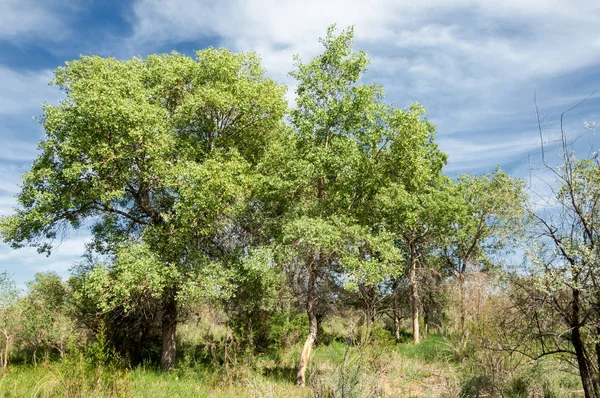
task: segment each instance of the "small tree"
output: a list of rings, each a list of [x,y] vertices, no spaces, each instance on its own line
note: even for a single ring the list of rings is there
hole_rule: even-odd
[[[445,155],[438,150],[436,145],[432,142],[433,132],[431,128],[409,129],[407,133],[421,141],[415,144],[414,156],[420,159],[420,167],[418,173],[413,171],[413,178],[400,179],[392,182],[384,188],[378,198],[383,222],[394,232],[395,243],[400,251],[404,254],[404,274],[409,283],[409,289],[413,338],[415,344],[420,343],[420,315],[421,301],[420,297],[421,289],[419,285],[420,275],[428,263],[427,258],[435,247],[433,245],[440,231],[438,213],[441,205],[440,201],[445,200],[443,180],[440,174],[442,166],[445,162]],[[392,300],[393,320],[396,339],[400,338],[399,331],[398,300],[394,296]],[[392,295],[397,296],[400,283],[401,273],[390,275],[392,282]]]
[[[32,348],[32,361],[37,364],[37,350],[43,349],[46,355],[53,349],[63,356],[69,339],[74,337],[75,332],[74,323],[70,316],[67,305],[68,293],[60,276],[53,272],[37,273],[32,281],[28,283],[28,294],[22,299],[23,313],[22,329],[20,335],[22,340]]]
[[[20,327],[22,319],[21,316],[21,307],[19,304],[19,296],[20,292],[15,283],[6,272],[0,273],[0,329],[2,339],[0,347],[0,365],[6,370],[9,360],[10,352],[16,336]]]
[[[469,267],[487,268],[492,266],[491,256],[503,249],[511,249],[510,242],[516,242],[522,232],[525,213],[523,207],[526,200],[523,181],[514,178],[499,169],[492,175],[475,176],[463,175],[448,186],[449,194],[444,206],[443,212],[439,213],[444,224],[444,230],[441,234],[441,251],[448,270],[458,283],[459,287],[460,311],[459,327],[461,335],[464,337],[466,315],[465,300],[465,281]]]
[[[282,222],[280,240],[284,263],[289,270],[306,277],[301,284],[309,323],[309,332],[298,363],[297,383],[304,386],[306,370],[319,327],[317,314],[319,285],[343,269],[342,257],[365,256],[361,243],[371,231],[361,227],[354,215],[357,207],[361,207],[364,192],[358,186],[362,165],[368,166],[367,160],[380,141],[380,129],[377,124],[382,108],[380,100],[382,93],[380,87],[356,84],[368,63],[365,53],[352,51],[352,28],[335,36],[335,27],[330,27],[325,38],[320,40],[324,47],[323,53],[307,63],[297,60],[297,70],[291,74],[299,81],[297,92],[297,108],[291,111],[291,123],[294,129],[291,163],[284,171],[290,170],[283,178],[290,180],[285,198],[288,205]]]

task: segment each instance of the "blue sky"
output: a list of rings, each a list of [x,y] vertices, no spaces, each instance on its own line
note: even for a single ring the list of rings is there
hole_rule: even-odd
[[[36,144],[43,136],[43,131],[32,118],[40,115],[42,102],[56,103],[62,95],[48,84],[54,68],[82,54],[94,54],[125,59],[137,55],[176,50],[188,54],[207,46],[226,47],[236,51],[258,51],[270,76],[290,86],[288,96],[293,102],[294,82],[286,75],[293,67],[293,54],[307,59],[321,51],[317,40],[333,22],[340,26],[355,25],[356,47],[367,51],[372,61],[366,79],[383,85],[391,101],[401,108],[415,101],[425,104],[429,111],[428,116],[437,125],[439,145],[449,154],[448,174],[492,172],[497,165],[519,177],[527,177],[531,158],[535,168],[539,145],[533,98],[535,90],[541,113],[549,115],[543,125],[547,140],[556,134],[560,112],[600,88],[600,6],[594,1],[510,0],[506,1],[394,0],[306,0],[300,1],[234,0],[161,0],[108,1],[92,0],[0,0],[0,215],[10,214],[22,172],[26,172],[36,154]],[[8,270],[20,284],[32,278],[35,272],[52,270],[66,276],[71,265],[82,254],[87,231],[71,232],[50,258],[39,255],[32,249],[13,250],[0,243],[0,271]],[[600,96],[595,96],[570,114],[566,124],[571,134],[582,136],[577,145],[587,152],[591,146],[599,147],[598,137],[584,128],[584,121],[600,121]]]

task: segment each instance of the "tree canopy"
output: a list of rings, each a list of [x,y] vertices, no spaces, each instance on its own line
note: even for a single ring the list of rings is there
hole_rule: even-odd
[[[255,168],[267,144],[280,130],[286,107],[284,88],[265,76],[256,54],[235,54],[225,50],[210,49],[197,52],[195,60],[177,53],[123,61],[85,56],[56,70],[54,84],[64,91],[66,98],[56,106],[46,105],[41,121],[47,134],[38,147],[42,151],[24,178],[15,215],[2,220],[2,236],[16,248],[29,244],[48,254],[67,228],[91,227],[94,237],[92,249],[115,258],[104,272],[102,266],[92,273],[90,281],[95,281],[98,294],[107,297],[106,304],[122,303],[145,288],[164,301],[163,317],[165,345],[174,344],[177,302],[183,294],[221,294],[224,288],[213,281],[204,284],[206,271],[219,270],[213,265],[226,260],[225,246],[234,238],[233,221],[249,204],[252,188],[257,182]],[[169,350],[164,346],[163,368],[171,368],[174,358],[174,346]]]

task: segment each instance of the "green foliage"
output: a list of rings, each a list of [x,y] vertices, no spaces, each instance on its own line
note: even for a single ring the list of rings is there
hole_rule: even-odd
[[[84,355],[86,359],[91,366],[106,365],[111,361],[111,356],[110,347],[108,342],[106,338],[104,330],[101,329],[95,334],[91,343],[87,346],[85,350]]]
[[[22,307],[19,302],[20,291],[17,287],[15,282],[11,279],[8,273],[5,271],[0,274],[0,362],[0,366],[6,368],[9,360],[11,348],[14,343],[16,335],[20,329],[22,320]]]
[[[0,310],[4,311],[8,311],[16,305],[19,297],[20,292],[16,284],[9,275],[7,271],[3,271],[5,272],[0,273]]]
[[[176,53],[126,61],[96,57],[83,57],[56,70],[54,84],[65,92],[67,98],[56,106],[46,105],[42,120],[47,135],[40,144],[41,154],[25,176],[15,215],[3,219],[1,229],[4,240],[15,247],[30,244],[49,254],[54,237],[66,225],[77,229],[88,219],[99,220],[94,227],[95,249],[116,254],[118,266],[140,274],[150,270],[148,283],[156,295],[160,289],[180,282],[191,283],[206,266],[215,262],[214,253],[222,239],[214,239],[226,232],[231,220],[244,208],[252,182],[251,167],[259,159],[269,138],[277,134],[285,107],[284,88],[265,78],[256,54],[234,54],[224,50],[209,49],[198,52],[195,60]],[[124,273],[112,282],[120,282],[122,286],[114,285],[114,298],[127,300],[131,293],[128,286],[137,276]],[[194,290],[209,293],[221,290],[217,282],[192,289],[189,284],[181,289],[187,296],[195,296]],[[124,249],[131,245],[133,239],[141,249]],[[159,262],[165,269],[158,274]]]
[[[225,264],[242,255],[246,246],[237,232],[241,217],[249,212],[252,192],[259,183],[256,168],[271,140],[279,136],[286,107],[283,87],[266,77],[257,54],[235,54],[225,50],[206,49],[197,52],[195,60],[177,53],[121,61],[111,58],[85,56],[56,70],[53,84],[64,91],[66,98],[57,105],[45,105],[42,119],[45,135],[39,146],[40,154],[23,178],[22,190],[17,197],[18,205],[14,215],[0,219],[0,236],[15,249],[29,244],[50,255],[55,238],[67,228],[77,229],[93,222],[90,249],[103,255],[107,259],[88,273],[81,293],[96,298],[98,310],[127,312],[147,299],[164,303],[165,318],[176,324],[177,306],[184,307],[201,299],[228,295],[231,276]]]
[[[23,319],[19,337],[31,352],[31,358],[35,365],[37,361],[37,354],[43,352],[47,358],[51,351],[56,352],[62,357],[72,341],[78,338],[80,334],[76,329],[75,323],[71,317],[70,298],[70,293],[60,277],[55,273],[49,272],[47,273],[37,273],[32,281],[27,284],[28,294],[22,299]]]
[[[431,334],[426,337],[421,344],[415,345],[408,342],[400,344],[397,349],[405,358],[419,358],[428,361],[443,361],[448,360],[449,354],[448,343],[444,336]]]
[[[234,302],[238,310],[249,312],[254,310],[273,311],[281,302],[282,298],[281,294],[285,288],[285,276],[276,262],[271,250],[264,248],[260,248],[252,251],[247,257],[242,259],[241,263],[235,270],[235,280],[236,288]]]
[[[443,218],[445,222],[445,231],[442,237],[442,249],[446,260],[450,266],[450,271],[460,275],[467,265],[479,266],[486,270],[492,263],[489,257],[503,249],[511,249],[510,243],[516,244],[524,231],[526,196],[524,192],[524,182],[509,175],[499,169],[492,175],[475,176],[463,175],[458,178],[456,182],[449,184]]]
[[[569,396],[576,396],[580,386],[577,379],[571,375],[559,371],[556,367],[556,363],[540,363],[527,367],[520,368],[519,372],[509,375],[494,375],[484,374],[474,375],[466,378],[461,387],[460,396],[465,398],[486,396],[493,397],[509,397],[513,398],[528,397],[538,397],[551,398]]]
[[[159,299],[167,285],[171,286],[179,277],[177,268],[173,266],[168,267],[163,264],[156,254],[143,245],[131,244],[117,248],[115,263],[97,265],[85,276],[82,294],[95,299],[101,311],[109,311],[117,307],[122,307],[126,312],[139,301],[145,299]]]
[[[133,364],[138,364],[148,360],[156,361],[160,356],[161,335],[159,317],[161,309],[160,298],[152,298],[152,292],[148,290],[145,278],[132,281],[141,284],[141,290],[133,285],[128,286],[130,294],[126,301],[119,303],[113,295],[112,284],[117,277],[124,277],[131,278],[133,273],[123,276],[118,272],[127,273],[127,270],[117,269],[114,274],[104,265],[97,265],[91,260],[91,264],[82,263],[75,269],[76,273],[69,279],[69,285],[73,291],[70,300],[72,315],[78,326],[88,331],[87,339],[89,344],[95,344],[99,337],[109,345],[111,353],[116,354]],[[105,291],[101,288],[106,285],[111,286]],[[122,286],[118,291],[125,292]]]

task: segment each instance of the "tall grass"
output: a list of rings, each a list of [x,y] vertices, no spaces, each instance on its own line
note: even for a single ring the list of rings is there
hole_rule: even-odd
[[[473,397],[477,396],[532,397],[558,397],[575,395],[579,387],[577,378],[558,367],[558,362],[549,359],[523,368],[512,376],[501,379],[489,377],[482,368],[477,371],[476,362],[468,364],[463,359],[459,362],[453,354],[452,343],[438,335],[430,335],[416,346],[409,342],[395,344],[384,328],[372,333],[361,343],[353,339],[332,339],[316,347],[309,369],[309,387],[301,388],[294,385],[296,363],[301,345],[279,349],[278,355],[255,355],[225,365],[217,362],[197,360],[191,343],[189,352],[183,349],[174,370],[168,373],[161,372],[157,367],[148,364],[130,368],[109,352],[100,339],[83,352],[73,349],[65,358],[33,365],[13,365],[0,375],[0,397],[213,397],[252,398],[257,397],[342,398],[401,397]],[[197,339],[205,344],[207,337],[198,335]]]

